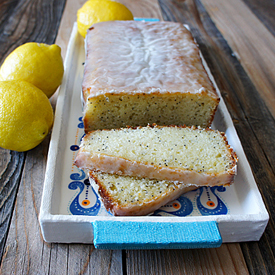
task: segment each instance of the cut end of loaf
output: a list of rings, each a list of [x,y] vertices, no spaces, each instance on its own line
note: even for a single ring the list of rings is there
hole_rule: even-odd
[[[78,154],[75,162],[78,167],[85,168],[96,171],[99,170],[108,173],[127,175],[162,180],[176,181],[188,184],[198,185],[215,185],[232,184],[236,172],[237,156],[229,145],[224,134],[218,131],[193,127],[161,126],[154,125],[145,127],[115,129],[109,130],[99,130],[91,132],[84,137]]]
[[[154,92],[147,94],[143,93],[130,95],[111,93],[95,97],[89,97],[86,103],[84,117],[85,133],[97,129],[109,129],[125,127],[129,125],[134,127],[137,126],[146,126],[155,123],[159,125],[177,125],[200,126],[205,128],[211,125],[219,100],[218,98],[214,98],[206,94],[197,93],[193,94],[190,93],[164,94]]]
[[[115,156],[119,156],[129,160],[162,167],[181,168],[193,171],[202,172],[217,173],[230,170],[236,163],[236,159],[235,154],[228,144],[224,133],[209,129],[204,129],[193,127],[175,127],[148,126],[146,127],[131,127],[120,129],[104,130],[94,131],[86,135],[81,146],[87,152],[93,152],[106,155]]]

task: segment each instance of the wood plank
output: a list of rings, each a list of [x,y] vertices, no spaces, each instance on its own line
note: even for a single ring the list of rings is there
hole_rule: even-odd
[[[41,2],[34,0],[26,1],[18,0],[16,1],[0,1],[0,63],[2,63],[7,55],[14,49],[25,42],[34,41],[48,43],[53,43],[55,39],[62,11],[64,6],[65,0],[50,0],[46,6]],[[5,243],[10,224],[11,216],[12,215],[18,187],[25,160],[25,153],[10,152],[9,150],[0,149],[0,184],[1,188],[0,207],[1,212],[0,231],[0,260],[2,257]],[[45,23],[47,27],[45,29]]]
[[[55,40],[59,26],[61,16],[66,0],[48,0],[46,6],[42,1],[32,0],[27,1],[21,0],[15,1],[1,1],[0,6],[0,61],[3,61],[8,54],[17,47],[27,42],[34,41],[36,42],[52,44]]]
[[[274,231],[272,232],[273,236],[269,236],[267,239],[267,237],[270,231],[269,228],[263,236],[260,242],[254,242],[242,243],[241,246],[243,254],[244,254],[248,269],[250,274],[274,274],[275,267],[274,252],[273,250],[272,252],[272,247],[274,250]]]
[[[25,154],[6,150],[0,148],[0,201],[0,261],[2,258],[5,244],[9,229],[15,201],[18,188],[20,182],[21,172],[23,168],[25,158]]]
[[[134,16],[134,17],[149,18],[157,18],[161,20],[162,20],[162,16],[160,8],[157,0],[141,0],[137,2],[136,0],[119,0],[119,2],[120,2],[127,6],[132,12]]]
[[[252,247],[251,243],[240,244],[250,272],[257,269],[257,264],[266,268],[270,274],[275,273],[274,258],[275,253],[274,234],[275,207],[274,186],[275,178],[274,173],[275,149],[273,139],[275,132],[275,123],[273,118],[254,85],[223,37],[214,24],[202,3],[198,1],[187,1],[181,2],[170,0],[160,0],[163,13],[165,20],[169,20],[178,21],[189,24],[194,35],[207,62],[221,92],[228,108],[248,159],[251,165],[252,170],[270,216],[270,221],[263,236],[259,242],[254,242]]]
[[[145,250],[127,251],[127,274],[202,274],[249,274],[242,256],[242,252],[239,246],[235,244],[229,244],[227,245],[223,244],[220,248],[210,249],[177,250]]]
[[[275,118],[275,77],[274,73],[275,55],[275,38],[270,32],[245,4],[240,0],[225,1],[221,0],[202,0],[202,2],[212,19],[232,49],[254,84],[258,91],[261,95],[273,116]],[[274,10],[273,11],[273,19],[274,17]]]
[[[257,17],[273,35],[274,37],[275,35],[275,15],[274,17],[275,11],[275,3],[274,1],[266,0],[256,1],[258,0],[243,0],[244,2],[251,10]]]
[[[26,159],[26,166],[23,173],[20,185],[9,233],[5,249],[5,253],[2,260],[1,270],[2,274],[17,274],[21,269],[23,274],[27,274],[34,267],[44,272],[47,268],[40,259],[40,261],[33,260],[41,254],[44,257],[49,257],[50,253],[44,253],[44,247],[37,249],[41,243],[41,233],[38,224],[38,214],[39,204],[37,204],[37,196],[41,196],[42,192],[42,185],[44,176],[45,162],[49,138],[39,146],[28,152]]]

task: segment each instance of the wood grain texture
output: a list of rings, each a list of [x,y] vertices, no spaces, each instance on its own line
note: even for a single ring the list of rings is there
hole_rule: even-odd
[[[20,180],[25,158],[25,153],[20,153],[14,152],[2,149],[0,149],[0,156],[1,154],[0,163],[0,259],[2,258],[5,244],[9,229],[15,201]]]
[[[226,1],[220,0],[202,0],[202,2],[209,14],[219,30],[226,39],[229,45],[254,84],[260,95],[261,95],[273,116],[275,119],[275,77],[274,73],[275,55],[275,37],[270,32],[255,15],[243,1],[237,0]]]
[[[60,20],[65,3],[65,0],[51,0],[47,1],[27,0],[28,1],[20,0],[15,1],[0,1],[0,62],[14,49],[20,45],[32,41],[52,44],[55,40],[59,26]]]
[[[270,216],[270,221],[264,234],[259,242],[254,242],[241,244],[243,253],[250,272],[253,273],[261,266],[261,270],[267,270],[269,275],[275,273],[274,249],[275,251],[274,236],[274,209],[275,204],[274,189],[274,169],[275,151],[273,139],[275,132],[274,119],[265,104],[259,93],[246,72],[243,68],[224,38],[214,24],[202,3],[198,1],[169,1],[161,0],[161,5],[165,19],[169,20],[178,21],[189,24],[194,35],[207,62],[221,92],[231,116],[247,157],[251,165],[252,170]]]
[[[128,251],[126,257],[127,263],[127,274],[146,274],[150,275],[157,274],[225,274],[238,274],[242,275],[249,274],[242,256],[242,252],[239,246],[234,244],[229,244],[227,245],[223,244],[220,248],[210,249],[179,250],[152,250]]]
[[[256,0],[243,0],[243,1],[257,17],[273,35],[274,37],[275,35],[275,15],[274,17],[275,11],[275,1],[265,0],[258,1]]]
[[[137,2],[136,0],[120,0],[118,1],[125,5],[130,9],[134,16],[134,17],[149,18],[157,18],[161,20],[162,18],[162,16],[160,8],[157,0],[141,0]]]

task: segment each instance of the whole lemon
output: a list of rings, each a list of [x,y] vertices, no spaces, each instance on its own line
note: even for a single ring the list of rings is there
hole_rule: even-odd
[[[89,0],[78,10],[77,15],[77,24],[79,33],[84,37],[85,37],[88,29],[92,24],[105,21],[122,20],[133,20],[133,15],[129,9],[121,3],[109,0]]]
[[[53,110],[50,102],[46,95],[39,89],[33,85],[25,81],[17,80],[12,81],[0,81],[0,147],[11,150],[18,151],[26,151],[32,149],[42,142],[49,132],[53,123]]]
[[[51,97],[61,83],[62,81],[64,70],[60,47],[57,45],[49,45],[41,43],[30,42],[22,45],[17,48],[12,52],[8,56],[5,60],[0,69],[0,80],[24,80],[34,85],[45,93],[49,97]]]

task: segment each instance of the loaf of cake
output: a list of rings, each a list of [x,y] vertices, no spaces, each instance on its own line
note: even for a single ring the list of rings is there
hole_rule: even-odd
[[[85,44],[86,56],[82,86],[82,95],[84,103],[84,124],[85,132],[98,129],[110,129],[131,126],[144,126],[155,123],[159,125],[182,125],[207,127],[211,125],[216,110],[219,102],[219,98],[203,66],[200,56],[198,47],[189,31],[181,23],[166,22],[110,21],[94,24],[88,31]]]
[[[237,160],[236,154],[228,144],[225,134],[215,130],[198,128],[194,127],[162,126],[153,125],[144,127],[114,129],[110,130],[100,130],[92,131],[85,135],[81,142],[79,150],[74,163],[80,168],[114,174],[161,180],[165,180],[198,186],[228,185],[232,183],[236,174]]]
[[[196,189],[196,187],[172,182],[164,181],[152,180],[144,178],[139,179],[135,177],[114,175],[100,172],[90,172],[89,175],[91,184],[94,185],[95,182],[98,186],[98,192],[107,211],[109,211],[114,215],[119,216],[123,216],[146,215],[156,210],[162,206],[176,199],[183,194],[189,191]]]

